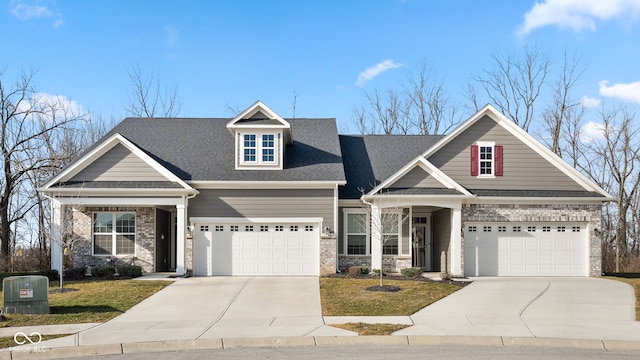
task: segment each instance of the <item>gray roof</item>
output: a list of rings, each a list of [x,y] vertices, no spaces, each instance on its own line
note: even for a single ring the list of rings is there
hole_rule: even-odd
[[[82,181],[84,182],[76,181],[57,183],[56,186],[59,186],[67,188],[104,189],[182,189],[183,187],[177,183],[169,181]]]
[[[235,170],[234,138],[225,125],[232,119],[226,118],[127,118],[120,123],[105,136],[106,138],[118,132],[184,181],[345,181],[335,119],[286,119],[290,123],[294,140],[293,144],[286,146],[284,166],[284,170]]]
[[[347,179],[347,185],[339,188],[339,198],[356,199],[362,195],[362,191],[368,192],[395,173],[412,160],[425,152],[444,136],[438,135],[340,135],[340,144],[342,151],[345,172]]]
[[[384,189],[383,193],[398,195],[462,195],[464,194],[455,189],[439,188],[392,188]]]

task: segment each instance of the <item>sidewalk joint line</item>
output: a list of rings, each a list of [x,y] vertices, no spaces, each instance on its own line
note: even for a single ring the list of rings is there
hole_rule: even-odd
[[[255,278],[251,277],[245,282],[228,304],[223,311],[219,317],[215,320],[196,337],[195,340],[199,339],[208,331],[220,321],[226,314],[230,308],[235,302],[243,291],[249,282]]]

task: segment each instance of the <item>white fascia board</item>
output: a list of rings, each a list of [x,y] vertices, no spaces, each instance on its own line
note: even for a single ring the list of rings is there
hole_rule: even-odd
[[[193,181],[187,182],[194,188],[203,190],[201,189],[313,189],[322,188],[333,189],[337,185],[345,185],[346,181],[342,180],[340,181]]]
[[[259,100],[253,104],[227,123],[227,127],[232,134],[234,133],[233,128],[240,128],[244,127],[255,128],[255,126],[239,125],[236,124],[237,121],[250,117],[259,111],[266,113],[269,117],[278,121],[282,124],[280,125],[262,125],[265,127],[272,127],[285,128],[290,129],[290,124],[281,117],[267,106]]]
[[[191,217],[189,220],[191,224],[224,223],[222,224],[235,223],[245,224],[258,223],[274,223],[285,224],[316,223],[321,224],[324,218],[316,217],[309,217],[293,218],[289,217],[277,218],[269,217],[261,218],[251,217],[247,218],[241,217]]]
[[[446,196],[440,195],[386,195],[367,195],[363,196],[363,200],[370,203],[374,203],[382,208],[395,207],[422,206],[435,206],[453,208],[459,208],[464,201],[469,199],[473,199],[475,196],[459,195],[450,195]]]
[[[110,196],[114,197],[121,196],[178,196],[197,195],[199,191],[192,189],[156,189],[134,188],[128,188],[124,189],[120,188],[109,189],[91,188],[49,188],[47,189],[37,189],[37,191],[48,194],[52,196],[59,197],[63,196],[68,197],[93,196],[97,197],[102,196]]]
[[[170,171],[161,165],[119,133],[115,133],[101,144],[84,156],[78,160],[71,166],[57,175],[44,185],[41,189],[46,189],[59,182],[71,178],[99,158],[118,144],[121,144],[163,176],[169,181],[179,183],[184,189],[193,190],[190,186]]]
[[[467,196],[473,196],[467,190],[444,173],[423,157],[419,156],[411,161],[398,171],[369,192],[367,195],[371,195],[375,194],[379,191],[390,186],[417,166],[421,167],[426,172],[447,188],[456,190]]]
[[[499,111],[489,104],[487,104],[475,114],[459,126],[452,132],[426,151],[423,155],[426,158],[432,155],[475,123],[486,115],[490,117],[506,130],[518,138],[566,175],[587,190],[597,192],[608,198],[612,196],[569,164],[538,141]]]
[[[79,198],[77,197],[56,197],[55,199],[62,204],[69,205],[100,206],[174,206],[184,204],[185,201],[183,197],[176,197],[172,198],[168,197],[165,198],[155,197],[89,197],[91,198],[83,197]]]

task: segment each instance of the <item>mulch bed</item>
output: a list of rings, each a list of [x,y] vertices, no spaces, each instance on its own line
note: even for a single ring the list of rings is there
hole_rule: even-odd
[[[449,280],[434,280],[420,276],[421,277],[407,277],[400,275],[383,275],[383,280],[416,281],[438,283],[444,283],[454,285],[462,288],[466,286],[472,282],[469,281],[458,281],[454,278]],[[324,275],[321,277],[328,278],[333,278],[356,279],[379,279],[379,275],[373,275],[371,274],[354,276],[350,276],[344,273],[337,273],[335,274]],[[382,291],[391,292],[386,290],[372,290],[366,289],[372,291]]]

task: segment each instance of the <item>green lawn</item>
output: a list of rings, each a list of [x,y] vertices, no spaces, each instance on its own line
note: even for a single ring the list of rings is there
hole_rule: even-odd
[[[391,324],[377,324],[355,323],[347,323],[345,324],[336,324],[331,326],[339,328],[356,332],[361,336],[374,335],[390,335],[395,332],[405,328],[410,326],[409,325]]]
[[[114,281],[65,281],[65,289],[74,291],[66,291],[62,293],[50,293],[49,298],[51,314],[44,315],[22,314],[7,314],[2,316],[1,327],[81,323],[105,322],[123,313],[132,307],[161,289],[170,284],[170,282],[162,281],[118,280]],[[59,286],[58,282],[50,282],[50,290],[56,290]]]
[[[409,280],[385,280],[384,285],[398,286],[401,290],[397,292],[377,292],[365,290],[369,287],[379,285],[379,280],[375,278],[320,278],[320,288],[323,316],[374,316],[397,315],[411,315],[426,306],[458,290],[459,286],[444,283]]]

